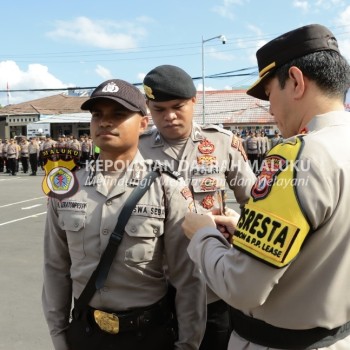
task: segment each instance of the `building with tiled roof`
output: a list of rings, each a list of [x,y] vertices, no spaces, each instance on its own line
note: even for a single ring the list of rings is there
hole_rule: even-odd
[[[59,94],[13,105],[9,105],[0,109],[0,138],[5,138],[12,137],[16,135],[27,135],[27,124],[40,123],[49,124],[50,133],[55,139],[60,134],[72,134],[79,135],[89,132],[89,128],[90,114],[85,112],[80,109],[81,104],[89,97],[71,96],[64,94]],[[263,128],[271,129],[275,125],[273,118],[269,113],[269,102],[260,100],[247,95],[244,90],[218,90],[205,92],[205,116],[203,119],[203,95],[200,90],[197,94],[197,103],[195,107],[194,120],[200,124],[220,124],[229,129]]]

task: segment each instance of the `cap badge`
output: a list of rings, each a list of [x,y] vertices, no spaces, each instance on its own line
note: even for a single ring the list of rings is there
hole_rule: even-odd
[[[115,93],[119,91],[119,87],[113,82],[109,82],[106,86],[103,87],[102,92],[104,92]]]
[[[146,85],[143,85],[146,96],[151,99],[155,99],[155,96],[153,94],[152,88]]]

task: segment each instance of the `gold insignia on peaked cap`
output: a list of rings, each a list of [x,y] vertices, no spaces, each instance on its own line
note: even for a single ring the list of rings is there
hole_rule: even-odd
[[[311,24],[293,30],[283,34],[272,40],[260,48],[256,53],[259,70],[259,79],[248,88],[247,94],[256,98],[264,100],[268,100],[264,88],[264,84],[266,80],[276,69],[293,60],[294,59],[319,51],[334,51],[340,54],[336,38],[328,28],[318,24]]]
[[[153,94],[152,88],[144,84],[145,85],[143,85],[146,96],[150,99],[155,99],[155,96]]]

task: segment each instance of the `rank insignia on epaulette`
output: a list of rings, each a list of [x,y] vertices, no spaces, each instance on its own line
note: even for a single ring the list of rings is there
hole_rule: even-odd
[[[172,177],[176,179],[179,179],[181,176],[182,175],[178,172],[172,169],[166,165],[156,160],[157,161],[154,161],[151,167],[153,171],[157,170],[161,172],[162,173],[166,173]]]
[[[157,133],[156,132],[154,143],[157,145],[161,143],[161,136],[158,130]]]
[[[141,180],[142,172],[144,169],[144,168],[141,164],[137,163],[133,165],[133,167],[131,177],[129,181],[128,180],[128,185],[131,186],[137,186],[140,180]]]
[[[215,145],[210,141],[207,139],[203,139],[198,146],[198,149],[200,153],[205,154],[209,154],[213,153],[215,149]]]
[[[231,146],[235,149],[240,152],[245,161],[247,161],[248,158],[244,149],[243,145],[241,141],[238,137],[234,136],[233,135]]]
[[[195,124],[194,127],[193,132],[193,136],[195,140],[202,140],[204,137],[201,132],[201,130],[199,126]]]

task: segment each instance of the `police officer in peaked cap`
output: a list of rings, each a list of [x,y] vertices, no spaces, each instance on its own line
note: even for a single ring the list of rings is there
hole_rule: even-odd
[[[302,350],[350,350],[350,278],[350,225],[348,210],[350,206],[350,138],[350,114],[344,110],[344,96],[350,85],[350,66],[339,50],[337,39],[329,29],[320,24],[312,24],[292,30],[272,40],[257,51],[259,78],[248,90],[248,94],[257,98],[270,101],[270,112],[274,117],[284,140],[268,152],[257,180],[251,191],[251,196],[239,218],[200,216],[194,213],[187,214],[183,227],[191,242],[188,249],[191,258],[200,267],[209,285],[233,307],[233,330],[229,344],[229,350],[297,349]],[[233,234],[232,247],[224,240],[215,225],[224,225]]]

